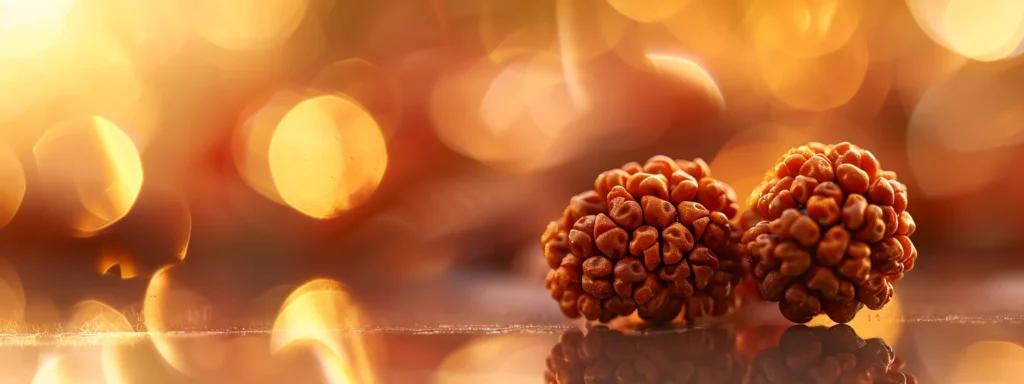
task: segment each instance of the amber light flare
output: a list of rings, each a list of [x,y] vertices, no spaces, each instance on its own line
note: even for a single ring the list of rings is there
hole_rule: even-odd
[[[99,117],[89,119],[68,121],[45,132],[33,148],[39,170],[61,221],[67,220],[71,229],[80,235],[88,236],[111,225],[126,215],[134,203],[142,187],[143,173],[140,156],[132,140],[118,127],[108,120]]]
[[[325,95],[305,100],[294,107],[281,119],[270,139],[267,153],[270,175],[278,193],[286,204],[298,211],[313,218],[326,219],[362,204],[372,195],[383,178],[389,160],[384,137],[374,119],[360,105],[343,96]]]
[[[294,290],[285,301],[274,323],[271,339],[271,348],[275,354],[284,353],[293,348],[307,347],[313,348],[319,360],[325,377],[330,384],[370,384],[375,382],[367,347],[362,337],[358,332],[362,326],[361,313],[343,285],[336,281],[325,279],[314,279]]]

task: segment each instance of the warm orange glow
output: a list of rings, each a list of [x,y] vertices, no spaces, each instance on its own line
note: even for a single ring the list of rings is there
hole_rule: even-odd
[[[1024,383],[1024,378],[1021,374],[1021,368],[1024,364],[1024,347],[1015,343],[1004,341],[983,341],[971,345],[962,352],[951,376],[954,383],[996,383],[1017,384]]]
[[[678,12],[686,5],[688,1],[679,0],[608,0],[608,3],[612,5],[616,10],[625,16],[637,21],[646,23],[663,20],[671,17]]]
[[[1019,150],[1014,147],[1024,141],[1024,109],[1018,101],[1024,94],[1020,87],[1012,85],[1007,75],[997,75],[974,68],[963,68],[944,80],[929,87],[914,108],[907,130],[907,154],[917,182],[924,193],[933,196],[947,196],[983,190],[989,182],[1001,178],[1001,164],[1006,164]],[[937,161],[948,165],[935,167]],[[961,177],[947,177],[952,173]]]
[[[51,358],[41,363],[35,375],[32,380],[31,384],[69,384],[72,382],[63,378],[60,372],[60,358]]]
[[[378,124],[385,138],[389,139],[395,135],[399,118],[402,108],[398,85],[386,70],[364,59],[358,58],[347,58],[333,63],[321,69],[311,82],[311,86],[325,92],[337,92],[347,96],[371,115]]]
[[[17,0],[0,0],[0,56],[19,58],[24,58],[32,56],[50,47],[63,32],[65,19],[77,0],[35,0],[31,1]]]
[[[222,340],[211,338],[174,338],[169,332],[185,329],[200,330],[208,328],[210,304],[207,300],[192,292],[182,289],[177,289],[172,286],[172,272],[175,266],[171,266],[160,269],[153,275],[147,288],[143,306],[143,319],[146,330],[157,351],[171,367],[188,376],[196,376],[219,367],[225,358],[225,348]]]
[[[0,332],[5,332],[18,331],[18,328],[24,320],[26,307],[26,299],[20,276],[14,268],[5,261],[0,260]]]
[[[892,299],[886,306],[879,310],[873,311],[865,308],[859,312],[852,321],[847,324],[855,330],[859,336],[865,339],[874,338],[880,338],[891,346],[897,346],[904,327],[903,321],[902,304],[898,295],[894,295]],[[826,316],[820,315],[807,324],[813,325],[831,326],[837,324]]]
[[[848,44],[819,56],[805,57],[794,55],[793,50],[774,48],[769,45],[758,45],[756,53],[761,76],[769,92],[779,101],[792,108],[817,111],[822,111],[837,107],[850,101],[860,88],[866,76],[869,62],[869,52],[863,40],[856,38]],[[835,76],[840,72],[843,76]]]
[[[598,1],[575,0],[535,1],[519,2],[493,1],[478,2],[482,5],[479,28],[480,39],[493,63],[505,63],[540,54],[568,55],[570,60],[582,62],[612,50],[622,39],[629,25],[627,20],[606,3]]]
[[[47,131],[38,141],[33,149],[39,169],[52,196],[56,199],[55,204],[67,210],[72,228],[82,235],[90,235],[112,224],[125,216],[134,203],[142,187],[143,173],[140,157],[131,139],[113,123],[100,117],[90,119],[70,121]]]
[[[558,338],[550,335],[520,335],[513,335],[478,338],[461,347],[448,355],[438,368],[435,379],[438,384],[464,384],[485,382],[495,384],[515,384],[536,381],[540,375],[545,365],[545,359]]]
[[[128,279],[136,277],[138,273],[135,263],[130,254],[120,249],[114,248],[103,249],[99,259],[97,267],[97,272],[101,274],[107,274],[111,272],[115,266],[119,268],[119,277],[123,279]]]
[[[469,157],[504,171],[527,172],[546,168],[571,157],[579,138],[593,133],[594,126],[585,127],[592,132],[576,129],[578,120],[590,109],[585,97],[574,97],[574,90],[586,90],[581,87],[575,87],[566,74],[562,59],[553,55],[539,55],[497,66],[487,61],[480,61],[441,80],[431,97],[431,115],[437,135],[446,146]],[[570,134],[575,134],[576,140],[566,140]],[[557,151],[553,151],[554,145],[560,145]]]
[[[25,195],[26,187],[26,181],[22,165],[17,156],[7,146],[0,146],[0,180],[3,180],[3,186],[0,190],[0,229],[6,226],[13,218],[17,212]]]
[[[279,353],[293,346],[313,346],[318,353],[325,376],[331,384],[368,384],[374,382],[366,345],[357,331],[363,325],[359,309],[349,296],[345,288],[338,282],[326,279],[315,279],[304,284],[291,293],[284,303],[274,323],[271,344],[272,351]]]
[[[981,61],[995,61],[1019,55],[1022,51],[1024,38],[1024,3],[1012,0],[991,0],[983,2],[968,0],[907,0],[907,4],[920,27],[937,43],[965,57]]]
[[[200,0],[179,5],[175,15],[190,21],[195,31],[211,43],[224,48],[235,50],[251,50],[272,47],[280,44],[290,37],[303,20],[309,5],[309,0]]]
[[[711,100],[714,105],[720,108],[724,108],[725,104],[722,93],[715,81],[707,71],[698,64],[690,60],[680,57],[666,54],[648,53],[647,56],[654,68],[659,72],[681,80],[688,85],[693,86],[704,91],[708,100]]]
[[[283,117],[272,135],[268,150],[269,168],[275,187],[285,203],[300,212],[314,218],[331,218],[366,201],[376,189],[384,175],[388,161],[384,138],[372,117],[357,104],[343,97],[328,95],[309,99],[298,104]]]

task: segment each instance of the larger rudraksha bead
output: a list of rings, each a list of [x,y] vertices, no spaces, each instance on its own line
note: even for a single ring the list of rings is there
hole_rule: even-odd
[[[550,223],[541,238],[545,258],[551,270],[547,277],[547,288],[566,316],[604,322],[636,312],[644,320],[654,323],[671,322],[680,315],[686,319],[725,314],[737,305],[737,285],[744,274],[730,221],[736,214],[738,207],[734,191],[729,186],[712,178],[708,166],[702,160],[688,161],[655,156],[644,164],[630,163],[599,175],[592,190],[573,197],[561,218]]]
[[[586,333],[574,328],[563,333],[547,359],[546,382],[550,384],[586,384],[705,383],[741,384],[747,367],[735,352],[735,336],[731,330],[720,328],[702,328],[662,330],[647,332],[623,332],[599,326],[592,328]]]
[[[903,364],[890,347],[881,339],[862,340],[849,326],[840,324],[830,328],[822,327],[808,327],[801,325],[791,327],[782,334],[777,347],[768,348],[760,352],[751,365],[749,384],[784,384],[851,383],[878,384],[897,384],[916,383],[915,377],[902,373]]]
[[[805,323],[822,312],[838,323],[849,322],[863,306],[877,310],[889,302],[893,294],[892,282],[901,279],[904,273],[913,269],[918,254],[910,238],[916,226],[907,208],[908,201],[906,187],[896,179],[895,173],[882,170],[873,154],[849,143],[830,145],[812,143],[789,151],[781,158],[749,200],[752,209],[765,220],[745,231],[740,242],[741,253],[749,259],[748,267],[764,299],[778,303],[782,314],[792,322]]]

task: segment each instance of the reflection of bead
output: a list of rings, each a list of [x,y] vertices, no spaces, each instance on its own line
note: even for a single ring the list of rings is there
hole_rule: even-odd
[[[745,230],[740,240],[740,252],[752,262],[747,267],[764,299],[779,302],[781,312],[791,321],[804,323],[822,312],[839,323],[850,321],[861,308],[880,309],[891,300],[893,289],[891,284],[913,268],[918,253],[909,238],[916,227],[907,208],[907,188],[896,180],[895,173],[881,170],[878,162],[871,153],[848,143],[829,145],[813,143],[790,150],[783,155],[748,201],[754,213],[764,220]]]
[[[735,344],[735,335],[727,329],[696,329],[650,332],[625,333],[599,326],[590,329],[586,332],[573,328],[563,333],[546,360],[546,383],[553,384],[586,383],[602,384],[633,383],[639,384],[656,383],[709,383],[738,384],[742,382],[746,366],[736,353]]]
[[[792,326],[783,333],[777,346],[763,350],[754,359],[749,377],[749,383],[755,384],[854,383],[902,384],[915,382],[914,378],[901,372],[903,365],[889,346],[881,339],[862,340],[848,325],[837,325],[830,328],[820,327]]]
[[[738,235],[729,221],[738,211],[735,194],[730,187],[710,177],[710,170],[702,160],[686,161],[656,155],[644,164],[632,163],[600,174],[595,181],[594,189],[573,197],[562,218],[550,223],[541,238],[546,262],[556,272],[547,280],[547,287],[569,317],[583,316],[590,320],[608,320],[637,311],[643,319],[653,322],[671,321],[679,315],[690,318],[711,314],[720,315],[731,311],[737,302],[736,287],[743,273],[737,245]],[[576,309],[567,308],[570,300],[577,300]]]

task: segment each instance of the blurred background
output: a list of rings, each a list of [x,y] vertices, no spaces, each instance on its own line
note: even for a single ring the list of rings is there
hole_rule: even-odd
[[[29,345],[42,336],[106,331],[264,331],[299,324],[347,325],[401,331],[442,326],[488,334],[490,325],[565,326],[543,288],[545,268],[538,239],[545,226],[603,170],[656,155],[706,159],[715,175],[745,197],[784,150],[810,141],[855,143],[870,150],[908,186],[920,261],[898,289],[903,303],[896,322],[1011,319],[1024,308],[1022,235],[1024,183],[1014,172],[1024,158],[1024,2],[1008,0],[517,0],[0,0],[0,333]],[[405,361],[419,369],[464,352],[471,335],[440,343],[403,335],[399,352],[297,331],[270,341],[281,348],[296,340],[315,339],[349,361]],[[200,378],[198,360],[223,371],[222,358],[249,341],[184,347],[156,338],[147,353],[163,356],[162,367]],[[29,379],[57,369],[36,353],[18,349],[19,357],[0,358],[0,363]],[[1020,344],[1000,341],[1009,354],[1024,363]],[[371,373],[341,372],[353,382],[372,382]],[[214,349],[221,359],[181,357]],[[974,341],[965,339],[950,350],[949,359]]]

